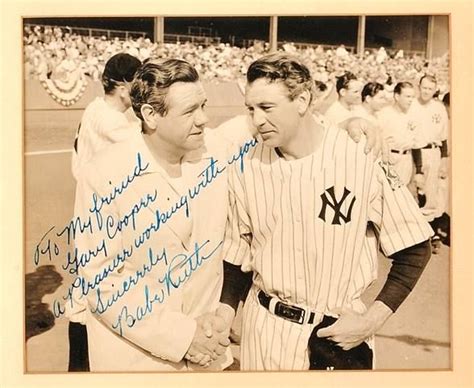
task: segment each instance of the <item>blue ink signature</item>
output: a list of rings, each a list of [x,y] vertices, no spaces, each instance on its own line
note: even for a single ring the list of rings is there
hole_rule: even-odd
[[[62,269],[67,271],[71,274],[78,274],[78,267],[85,267],[89,263],[91,259],[98,256],[101,252],[108,257],[106,240],[102,239],[99,245],[93,250],[90,249],[86,252],[79,252],[77,247],[74,248],[73,253],[69,251],[67,254],[67,261],[66,265],[62,264]]]
[[[165,265],[169,265],[165,247],[160,254],[154,254],[152,248],[149,248],[149,252],[148,256],[149,262],[143,264],[142,269],[135,270],[135,273],[122,280],[121,288],[112,293],[111,297],[104,302],[102,299],[100,288],[97,289],[96,294],[97,297],[96,306],[90,310],[93,313],[103,314],[115,303],[132,288],[138,284],[141,279],[145,278],[147,274],[151,272],[155,266],[164,261]]]
[[[193,199],[198,196],[202,189],[206,188],[210,184],[222,173],[225,171],[226,165],[222,168],[216,165],[218,161],[211,157],[210,163],[197,177],[202,177],[201,181],[195,186],[187,191],[191,199]]]
[[[76,238],[76,234],[78,230],[82,234],[85,230],[89,230],[90,233],[93,233],[93,226],[92,222],[91,217],[87,217],[85,221],[78,217],[74,217],[69,223],[63,230],[56,234],[57,237],[61,237],[65,233],[67,232],[67,244],[70,245],[72,241]]]
[[[234,154],[230,160],[228,162],[229,166],[230,165],[236,162],[240,161],[240,169],[242,173],[244,170],[244,157],[250,150],[252,148],[256,146],[258,142],[257,139],[253,138],[252,140],[247,141],[244,145],[240,146],[239,151],[238,153]]]
[[[149,162],[143,167],[142,162],[141,154],[137,152],[136,164],[131,175],[129,175],[121,182],[119,186],[115,186],[111,192],[111,193],[104,197],[98,198],[96,194],[93,195],[93,206],[89,210],[91,213],[100,212],[104,204],[110,205],[113,201],[127,189],[129,185],[149,167]],[[111,184],[110,180],[108,184]]]
[[[106,221],[106,230],[108,238],[112,240],[117,234],[130,224],[135,231],[136,229],[136,216],[140,211],[141,209],[146,208],[157,199],[158,194],[156,188],[153,194],[148,194],[143,198],[141,198],[139,204],[134,204],[130,211],[123,216],[116,222],[112,215],[108,215]]]
[[[158,279],[158,282],[165,285],[167,294],[169,296],[172,290],[177,288],[188,279],[191,277],[192,273],[202,265],[204,261],[210,258],[223,243],[222,241],[206,256],[200,254],[200,250],[211,241],[207,240],[201,245],[195,244],[195,248],[191,255],[181,254],[176,255],[172,260],[164,276]]]
[[[34,261],[35,265],[39,265],[41,255],[45,255],[47,254],[50,261],[52,260],[52,255],[58,256],[60,252],[58,245],[55,243],[53,243],[53,248],[51,248],[51,239],[47,238],[47,242],[45,247],[41,247],[41,245],[45,239],[48,234],[56,227],[54,226],[53,226],[43,235],[40,241],[36,246],[34,256]]]
[[[201,255],[199,251],[211,241],[207,240],[202,244],[195,243],[195,250],[189,255],[182,253],[177,255],[172,258],[164,276],[158,279],[159,283],[166,286],[156,293],[150,299],[150,292],[147,284],[144,288],[144,305],[137,306],[135,315],[129,312],[128,306],[123,306],[117,318],[116,322],[112,323],[112,328],[118,331],[122,337],[123,333],[122,320],[125,320],[126,325],[130,328],[134,326],[136,322],[141,320],[153,311],[153,304],[157,302],[161,304],[172,291],[177,288],[192,276],[198,268],[216,252],[223,243],[222,241],[207,255]],[[104,311],[109,307],[106,306]],[[97,309],[95,310],[100,313]]]
[[[95,275],[92,283],[81,276],[76,276],[73,282],[68,289],[67,295],[63,296],[62,300],[69,301],[71,308],[74,306],[73,293],[75,289],[80,289],[80,298],[87,295],[92,290],[96,289],[100,284],[103,281],[113,272],[123,264],[125,263],[126,259],[131,257],[133,252],[133,248],[131,245],[129,249],[123,248],[121,252],[116,254],[115,257],[110,264],[102,269],[99,273]],[[57,318],[64,313],[64,309],[58,300],[54,300],[53,305],[53,312]]]

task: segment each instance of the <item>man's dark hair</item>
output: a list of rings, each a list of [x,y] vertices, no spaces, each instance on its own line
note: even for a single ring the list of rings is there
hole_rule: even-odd
[[[430,74],[424,74],[420,79],[419,83],[421,86],[422,81],[425,79],[429,80],[429,81],[434,83],[437,84],[437,80],[435,76]]]
[[[450,106],[450,92],[447,92],[443,97],[442,101],[445,106],[448,107]]]
[[[164,59],[159,60],[147,60],[138,70],[132,83],[130,94],[133,109],[136,115],[142,120],[144,120],[141,111],[142,104],[150,104],[161,116],[165,116],[168,111],[167,97],[168,91],[172,84],[179,82],[197,82],[199,79],[199,75],[193,66],[189,63],[183,60],[177,59]]]
[[[403,90],[407,88],[414,88],[412,84],[409,82],[398,82],[394,88],[394,94],[396,94],[400,95],[402,91]]]
[[[124,53],[120,53],[113,56],[106,62],[102,77],[102,82],[105,94],[110,94],[119,85],[124,82],[131,82],[137,70],[141,65],[141,61],[137,58],[131,55]]]
[[[270,82],[274,82],[281,81],[288,89],[289,93],[288,97],[292,100],[301,93],[306,90],[310,92],[311,99],[313,98],[315,85],[308,68],[295,56],[279,52],[266,55],[260,58],[251,64],[247,72],[247,82],[250,84],[256,80],[261,78],[265,78]]]
[[[338,77],[337,76],[336,87],[337,93],[340,94],[341,89],[348,89],[348,86],[351,81],[356,81],[357,77],[352,73],[347,71],[342,75]]]
[[[381,84],[377,82],[368,82],[364,87],[361,93],[363,103],[365,101],[367,96],[373,97],[379,92],[384,90],[384,86]]]
[[[327,85],[323,82],[318,80],[314,80],[316,89],[320,91],[321,92],[323,92],[327,90]]]

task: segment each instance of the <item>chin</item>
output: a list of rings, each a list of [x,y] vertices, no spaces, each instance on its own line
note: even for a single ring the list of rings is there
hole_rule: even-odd
[[[205,142],[204,141],[204,137],[203,137],[199,139],[194,139],[193,141],[188,143],[187,148],[190,150],[196,150],[204,146]]]
[[[265,145],[269,147],[277,147],[281,146],[281,145],[277,137],[273,136],[273,134],[272,133],[268,134],[261,134],[260,132],[259,136]]]

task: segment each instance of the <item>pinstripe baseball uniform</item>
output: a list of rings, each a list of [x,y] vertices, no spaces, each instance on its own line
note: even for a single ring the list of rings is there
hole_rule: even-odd
[[[390,162],[399,176],[403,184],[408,185],[411,180],[413,173],[413,161],[411,151],[412,149],[421,147],[420,141],[417,137],[417,131],[416,129],[419,125],[409,113],[405,113],[393,105],[390,105],[377,112],[377,116],[380,127],[383,132],[383,136],[390,148]]]
[[[236,165],[229,173],[229,210],[224,247],[224,257],[227,262],[240,266],[243,272],[254,271],[252,288],[244,305],[241,350],[241,370],[303,370],[309,367],[307,345],[313,327],[318,324],[324,314],[337,307],[348,307],[362,313],[367,309],[359,297],[377,276],[377,243],[379,242],[386,256],[428,239],[432,233],[409,192],[386,167],[363,152],[364,145],[353,143],[345,132],[325,124],[323,144],[312,154],[300,159],[288,161],[280,157],[275,150],[260,143],[248,154],[243,171]],[[271,313],[272,305],[276,299],[305,309],[307,318],[310,310],[316,314],[313,324],[291,322]],[[260,290],[273,297],[269,310],[260,304],[257,295]],[[378,241],[367,222],[372,222],[377,230]]]
[[[443,184],[440,184],[439,171],[441,158],[440,149],[443,140],[447,140],[448,134],[448,119],[446,110],[442,103],[436,100],[432,100],[425,104],[420,104],[418,100],[414,100],[410,108],[409,112],[420,124],[418,134],[422,151],[422,156],[424,179],[424,190],[426,197],[426,202],[421,211],[429,222],[442,215],[445,210],[446,201],[445,196],[446,190],[442,189]]]

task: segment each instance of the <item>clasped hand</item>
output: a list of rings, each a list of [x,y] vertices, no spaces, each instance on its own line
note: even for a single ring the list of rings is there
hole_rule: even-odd
[[[205,367],[209,366],[211,362],[215,360],[225,352],[230,343],[229,337],[231,325],[232,322],[228,322],[222,317],[214,313],[208,313],[196,318],[197,324],[195,334],[190,347],[184,358],[189,361]]]

